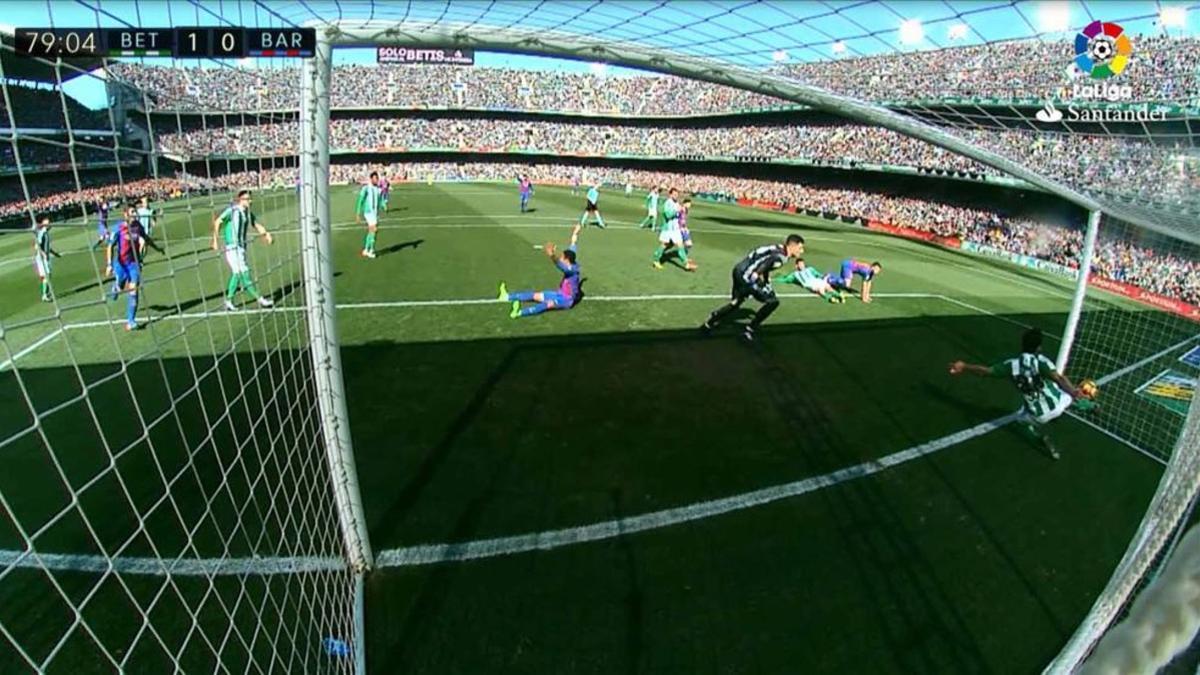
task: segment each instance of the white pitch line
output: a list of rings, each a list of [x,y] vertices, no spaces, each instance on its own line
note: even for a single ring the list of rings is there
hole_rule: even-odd
[[[34,351],[60,335],[64,329],[60,327],[30,345],[19,351],[9,359],[0,364],[0,372],[9,367],[16,361]]]
[[[312,556],[284,557],[200,558],[166,559],[143,557],[107,557],[98,555],[47,553],[0,549],[0,566],[7,568],[39,569],[100,573],[112,570],[119,573],[161,576],[208,576],[253,575],[257,576],[346,570],[346,564],[341,558]]]
[[[1147,364],[1183,347],[1199,338],[1200,335],[1187,338],[1177,343],[1139,361],[1103,377],[1097,380],[1097,384],[1102,385],[1119,378]]]
[[[536,551],[547,551],[566,546],[614,538],[634,533],[658,529],[738,511],[805,494],[853,480],[865,477],[986,434],[1016,419],[1016,414],[1010,414],[886,456],[818,476],[705,502],[577,527],[498,538],[457,543],[427,544],[381,551],[376,558],[377,567],[400,567],[472,560]]]

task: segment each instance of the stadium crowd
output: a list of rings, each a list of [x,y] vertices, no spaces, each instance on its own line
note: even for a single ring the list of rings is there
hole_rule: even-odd
[[[71,128],[78,130],[107,130],[113,127],[106,110],[90,110],[70,96],[63,96],[58,89],[35,88],[9,82],[5,84],[12,105],[10,109],[4,97],[0,97],[0,128],[12,128],[14,120],[18,128],[65,129],[68,115]]]
[[[394,119],[332,119],[330,149],[359,152],[392,151],[415,148],[448,148],[481,151],[525,151],[570,155],[696,156],[804,160],[849,167],[865,163],[967,172],[979,175],[999,175],[998,171],[942,148],[883,128],[848,124],[683,128],[475,119],[444,119],[398,118]],[[972,129],[955,131],[963,140],[994,150],[1031,168],[1085,189],[1098,184],[1116,192],[1133,193],[1160,203],[1196,202],[1200,197],[1200,156],[1188,163],[1177,158],[1183,151],[1120,137]],[[192,157],[212,155],[276,155],[297,153],[298,122],[212,127],[161,135],[156,143],[164,151]]]
[[[371,170],[378,170],[394,182],[464,180],[514,181],[519,174],[529,175],[535,184],[603,184],[620,194],[626,185],[638,186],[637,200],[646,186],[666,185],[714,199],[745,199],[796,207],[824,215],[902,225],[1076,268],[1082,243],[1081,223],[1055,223],[1005,211],[860,190],[814,187],[801,184],[730,177],[546,164],[482,163],[406,163],[389,165],[337,164],[330,167],[332,183],[360,183]],[[1186,251],[1181,243],[1171,252],[1140,246],[1121,236],[1104,235],[1098,243],[1092,270],[1095,274],[1200,306],[1200,264],[1195,251]],[[293,189],[299,176],[293,167],[221,175],[211,178],[185,176],[86,186],[79,192],[67,186],[32,201],[34,212],[54,212],[117,196],[148,195],[157,200],[191,193],[240,189]],[[1,194],[0,217],[25,214],[25,204],[10,194]],[[1105,227],[1120,234],[1123,226],[1115,223]]]
[[[375,66],[349,65],[335,67],[330,100],[333,107],[434,107],[539,110],[647,115],[688,115],[791,105],[783,100],[718,85],[664,76],[608,76],[590,73],[536,72],[498,68],[412,66],[383,64]],[[952,97],[1012,99],[1044,99],[1069,85],[1065,72],[1074,57],[1070,42],[1018,40],[971,46],[853,58],[832,58],[778,66],[774,71],[839,93],[875,101],[917,101]],[[110,65],[110,74],[150,93],[159,109],[236,111],[294,109],[298,107],[297,68],[291,67],[265,69],[209,68],[166,68],[120,62]],[[1200,41],[1194,38],[1134,37],[1136,50],[1122,82],[1131,87],[1134,101],[1188,101],[1195,105],[1200,96],[1200,78],[1195,78],[1195,64],[1200,61]],[[413,68],[420,68],[420,77],[410,77]]]

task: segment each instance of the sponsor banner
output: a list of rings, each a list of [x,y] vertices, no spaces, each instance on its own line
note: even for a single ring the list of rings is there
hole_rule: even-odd
[[[1200,368],[1200,345],[1191,349],[1180,357],[1180,361],[1188,365],[1198,368]]]
[[[780,203],[740,198],[736,201],[739,205],[754,208],[777,211],[782,211],[796,213],[796,206],[786,206]]]
[[[866,223],[868,229],[883,231],[896,236],[933,243],[950,248],[962,248],[963,242],[957,237],[948,237],[935,234],[935,233],[905,226],[889,224],[874,220],[870,220]]]
[[[418,48],[387,46],[378,46],[377,51],[377,63],[392,63],[426,65],[474,65],[474,49],[432,48]]]
[[[1182,416],[1186,416],[1191,400],[1194,395],[1197,381],[1195,377],[1191,377],[1169,369],[1159,374],[1136,389],[1135,393],[1141,397],[1168,409]]]
[[[1131,285],[1101,277],[1094,274],[1089,279],[1089,285],[1127,297],[1141,303],[1196,321],[1200,321],[1200,308],[1178,300],[1162,296]]]
[[[1055,263],[1030,256],[1015,253],[1001,249],[964,240],[961,245],[961,249],[983,255],[1003,259],[1028,268],[1046,271],[1062,276],[1073,279],[1077,278],[1077,270]]]

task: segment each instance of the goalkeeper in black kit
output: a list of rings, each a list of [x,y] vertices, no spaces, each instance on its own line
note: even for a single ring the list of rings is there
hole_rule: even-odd
[[[786,261],[804,253],[804,240],[800,235],[792,234],[781,244],[761,246],[753,250],[733,268],[731,299],[728,303],[713,311],[701,327],[707,335],[720,323],[722,319],[742,305],[745,300],[752,297],[763,304],[746,327],[742,336],[745,341],[752,342],[756,339],[756,331],[778,306],[779,301],[771,284],[770,273],[783,266]]]

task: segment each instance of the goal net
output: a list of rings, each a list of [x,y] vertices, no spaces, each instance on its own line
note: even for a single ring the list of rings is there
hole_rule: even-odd
[[[5,263],[21,266],[20,284],[6,285],[0,319],[0,450],[7,466],[0,479],[0,668],[4,672],[356,672],[361,583],[340,524],[338,491],[353,483],[353,468],[337,457],[337,439],[330,439],[328,352],[321,322],[331,296],[322,298],[319,243],[302,229],[292,160],[256,156],[176,155],[159,146],[161,117],[144,114],[153,105],[184,111],[189,103],[116,80],[109,60],[61,61],[16,57],[10,33],[2,36],[3,228],[0,241]],[[211,107],[212,116],[171,118],[178,127],[230,129],[254,123],[241,109]],[[107,96],[109,107],[89,110],[64,92],[89,85]],[[267,62],[236,71],[242,76],[271,69]],[[235,72],[227,63],[211,62],[204,67]],[[60,26],[72,16],[50,17]]]
[[[305,65],[267,59],[201,62],[135,58],[64,61],[16,58],[11,35],[0,35],[8,151],[3,178],[9,232],[0,239],[15,261],[36,236],[63,256],[46,255],[45,302],[16,303],[0,315],[0,448],[16,461],[0,480],[4,563],[0,579],[0,669],[40,671],[97,663],[128,670],[349,671],[363,667],[361,569],[370,563],[342,400],[334,319],[329,188],[377,165],[406,177],[511,179],[517,165],[541,182],[592,179],[649,186],[663,181],[658,169],[600,167],[577,158],[598,153],[725,165],[715,174],[690,174],[709,194],[768,207],[845,217],[873,228],[964,249],[982,269],[996,261],[1040,270],[1037,282],[1019,291],[1062,328],[1060,360],[1072,380],[1095,379],[1102,406],[1084,421],[1165,467],[1161,487],[1120,566],[1054,669],[1075,670],[1167,558],[1196,497],[1194,423],[1184,431],[1200,366],[1199,166],[1194,128],[1200,105],[1194,72],[1200,41],[1183,36],[1178,10],[1145,3],[1123,16],[1095,15],[1106,8],[1060,3],[831,6],[802,3],[377,3],[266,3],[238,1],[173,17],[169,4],[132,3],[160,24],[314,26],[321,46]],[[591,73],[545,75],[500,69],[434,68],[340,63],[333,48],[365,47],[536,53],[597,63]],[[1002,188],[1010,203],[980,203],[946,191],[925,196],[749,174],[752,162],[959,182],[963,193]],[[97,232],[102,201],[109,232],[124,218],[123,204],[147,196],[156,249],[147,251],[137,288],[114,288]],[[63,90],[88,79],[104,83],[110,105],[98,112],[81,108]],[[251,189],[245,245],[221,215]],[[474,114],[448,121],[425,109],[556,114],[554,121]],[[408,163],[406,152],[433,149],[466,153],[453,162]],[[103,26],[131,25],[134,20],[104,8],[86,21]],[[504,151],[537,157],[475,163],[472,154]],[[603,64],[645,69],[641,76],[604,77]],[[989,299],[964,292],[960,304],[987,312]],[[663,119],[661,127],[616,120],[639,116]],[[607,116],[606,124],[575,124],[588,116]],[[50,215],[48,239],[37,221]]]

